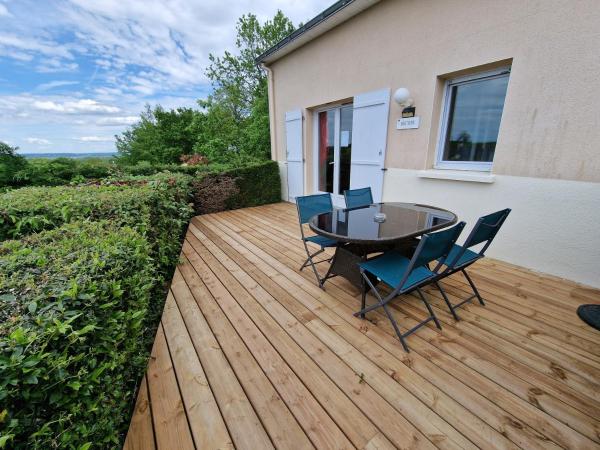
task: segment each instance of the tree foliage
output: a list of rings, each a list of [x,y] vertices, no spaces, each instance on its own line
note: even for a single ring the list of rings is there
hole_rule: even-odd
[[[14,184],[16,174],[27,166],[27,162],[24,157],[16,153],[19,147],[13,147],[5,143],[0,141],[0,187]]]
[[[210,64],[206,71],[207,77],[211,80],[213,92],[207,99],[198,101],[200,110],[183,108],[167,111],[158,106],[153,109],[148,106],[139,123],[117,137],[117,146],[121,159],[128,164],[144,161],[152,163],[176,163],[181,155],[195,153],[203,155],[212,163],[227,163],[265,159],[270,156],[270,139],[266,73],[255,63],[255,58],[293,31],[294,26],[282,12],[278,11],[272,20],[268,20],[261,24],[254,14],[243,15],[237,22],[236,53],[226,51],[222,56],[210,55]]]

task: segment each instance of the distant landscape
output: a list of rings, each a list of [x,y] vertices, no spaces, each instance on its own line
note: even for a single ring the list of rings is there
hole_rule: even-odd
[[[19,153],[26,158],[50,158],[48,159],[57,158],[109,158],[118,155],[116,151],[112,152],[99,152],[77,153]]]

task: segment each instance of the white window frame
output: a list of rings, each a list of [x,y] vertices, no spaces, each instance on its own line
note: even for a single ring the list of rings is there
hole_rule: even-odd
[[[328,105],[324,107],[313,109],[313,188],[315,193],[328,193],[319,190],[319,169],[318,165],[319,161],[319,114],[326,111],[335,110],[334,123],[334,159],[339,165],[340,151],[340,125],[341,107],[352,106],[352,102],[346,102],[344,103],[337,103]],[[339,186],[339,172],[334,169],[333,192],[331,195],[335,206],[343,206],[344,196],[341,194],[334,193]]]
[[[447,161],[443,160],[446,133],[448,132],[448,121],[450,110],[450,105],[451,87],[458,85],[462,85],[477,82],[483,79],[491,79],[498,78],[510,75],[511,67],[503,67],[503,68],[491,71],[480,72],[470,75],[450,79],[446,81],[444,90],[442,110],[434,168],[439,169],[467,170],[476,171],[485,171],[490,172],[492,168],[493,162],[467,161]]]

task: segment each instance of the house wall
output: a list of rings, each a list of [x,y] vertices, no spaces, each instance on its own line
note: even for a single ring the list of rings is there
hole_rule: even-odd
[[[518,0],[385,0],[272,64],[274,139],[273,154],[285,173],[285,111],[301,108],[304,114],[305,192],[313,192],[312,168],[313,148],[311,108],[377,89],[407,87],[411,92],[422,125],[417,130],[395,130],[395,123],[402,109],[392,101],[389,119],[383,201],[418,201],[452,209],[471,224],[481,214],[508,206],[514,211],[489,254],[517,264],[600,287],[597,267],[600,263],[600,155],[600,57],[600,3],[596,0]],[[421,178],[422,171],[433,168],[445,78],[508,64],[512,67],[492,172],[495,176],[492,183]]]

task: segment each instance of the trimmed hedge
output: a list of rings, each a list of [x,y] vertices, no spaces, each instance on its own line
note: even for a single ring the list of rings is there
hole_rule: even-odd
[[[193,194],[196,212],[201,214],[261,205],[281,201],[281,185],[278,165],[276,161],[268,161],[266,162],[221,172],[215,172],[204,175],[201,179],[193,183]]]
[[[17,238],[31,233],[54,228],[68,222],[80,220],[110,220],[117,225],[127,225],[137,229],[148,238],[155,256],[161,267],[172,265],[180,250],[179,234],[181,229],[186,225],[192,213],[189,196],[191,178],[185,175],[164,173],[151,178],[141,179],[133,177],[125,181],[107,180],[100,185],[66,186],[45,188],[41,187],[29,187],[6,192],[0,195],[0,239]]]
[[[16,448],[86,448],[87,443],[93,443],[95,448],[119,447],[121,433],[127,426],[129,409],[135,393],[135,386],[146,365],[147,351],[141,345],[155,270],[148,241],[141,233],[130,227],[119,227],[106,221],[96,222],[72,222],[54,230],[30,236],[20,241],[5,241],[0,247],[0,443]]]
[[[165,299],[165,281],[170,279],[179,254],[182,233],[193,211],[188,203],[192,197],[200,213],[219,194],[222,209],[232,209],[280,201],[280,183],[277,162],[268,162],[225,172],[201,174],[194,178],[185,174],[162,173],[148,177],[122,176],[82,185],[44,188],[23,188],[0,194],[0,239],[19,238],[0,244],[0,447],[86,449],[119,447],[128,425],[138,383],[144,370]]]

